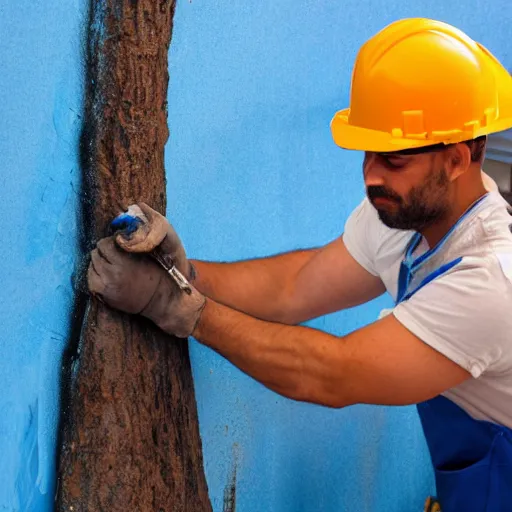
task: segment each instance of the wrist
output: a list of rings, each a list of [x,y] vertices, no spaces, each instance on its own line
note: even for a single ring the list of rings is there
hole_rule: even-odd
[[[197,270],[195,265],[194,264],[193,260],[188,259],[187,262],[187,272],[186,276],[189,282],[193,284],[196,279],[197,275]]]
[[[209,321],[210,315],[216,304],[209,298],[205,297],[205,302],[200,315],[199,316],[192,332],[191,335],[201,343],[206,344]]]
[[[205,305],[205,298],[198,290],[191,286],[190,293],[179,289],[168,275],[164,275],[159,284],[152,298],[141,314],[154,322],[162,331],[180,338],[186,338],[192,335],[197,325]]]
[[[188,273],[187,278],[192,285],[205,295],[211,296],[210,291],[211,293],[210,287],[208,281],[208,273],[207,268],[205,272],[205,262],[196,259],[192,260],[188,260],[188,268],[187,266]]]

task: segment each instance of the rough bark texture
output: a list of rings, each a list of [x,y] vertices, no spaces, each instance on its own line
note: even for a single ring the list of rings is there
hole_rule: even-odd
[[[110,511],[179,511],[194,512],[211,511],[204,474],[195,399],[186,342],[171,338],[143,319],[119,313],[88,297],[83,290],[83,276],[75,316],[75,333],[64,361],[63,411],[60,433],[59,472],[56,509],[60,511],[89,512]],[[84,177],[82,218],[84,222],[82,249],[87,253],[95,241],[107,234],[110,220],[129,204],[142,200],[161,212],[165,212],[164,145],[168,137],[166,103],[168,78],[167,57],[171,37],[175,0],[92,0],[87,45],[86,94],[81,150]]]

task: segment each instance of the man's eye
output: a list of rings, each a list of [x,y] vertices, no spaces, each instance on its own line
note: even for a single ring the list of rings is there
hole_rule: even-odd
[[[398,169],[402,167],[403,167],[403,162],[395,160],[396,161],[392,161],[391,159],[384,157],[384,162],[387,167],[394,169]]]

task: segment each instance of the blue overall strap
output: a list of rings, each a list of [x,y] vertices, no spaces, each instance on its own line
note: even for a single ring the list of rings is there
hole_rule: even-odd
[[[417,405],[417,407],[434,467],[438,498],[443,512],[512,512],[512,429],[489,422],[476,420],[470,416],[461,408],[443,396],[439,396]]]
[[[420,233],[416,233],[412,236],[406,249],[405,254],[400,266],[397,291],[396,304],[408,299],[417,291],[434,279],[448,271],[454,266],[461,262],[462,258],[457,258],[444,264],[436,271],[427,276],[415,289],[409,291],[409,286],[414,273],[433,256],[449,241],[450,237],[465,219],[487,198],[489,194],[487,193],[475,201],[461,216],[457,221],[436,245],[415,259],[413,255],[420,244],[422,237]]]
[[[398,289],[396,303],[401,302],[404,298],[408,289],[411,277],[412,255],[419,245],[422,238],[420,233],[415,233],[412,237],[406,249],[405,255],[400,266],[398,282]]]

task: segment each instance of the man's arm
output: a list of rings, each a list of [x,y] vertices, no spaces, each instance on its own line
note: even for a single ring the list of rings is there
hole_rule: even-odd
[[[335,311],[352,307],[368,301],[384,293],[385,288],[381,280],[368,272],[351,256],[341,237],[322,248],[291,252],[267,258],[231,263],[216,263],[193,261],[196,274],[193,284],[197,289],[215,301],[260,319],[288,324],[295,324]]]
[[[207,299],[207,304],[192,335],[199,341],[220,353],[243,371],[273,390],[289,398],[334,407],[342,407],[357,403],[401,405],[417,403],[436,396],[442,392],[461,383],[471,377],[467,371],[423,342],[409,331],[392,315],[341,338],[308,327],[284,325],[258,320]]]
[[[290,398],[339,408],[353,403],[408,404],[423,401],[459,384],[472,376],[477,379],[488,368],[510,371],[510,344],[512,289],[506,270],[507,261],[486,259],[484,266],[476,266],[472,260],[437,278],[395,308],[392,315],[341,338],[307,327],[287,325],[258,319],[208,299],[192,286],[187,294],[151,259],[144,255],[131,254],[119,248],[113,238],[100,240],[92,253],[88,274],[89,289],[110,306],[129,313],[137,312],[150,319],[164,331],[183,338],[193,335],[201,342],[222,354],[242,370],[272,389]],[[489,325],[493,325],[493,335],[489,336]]]

